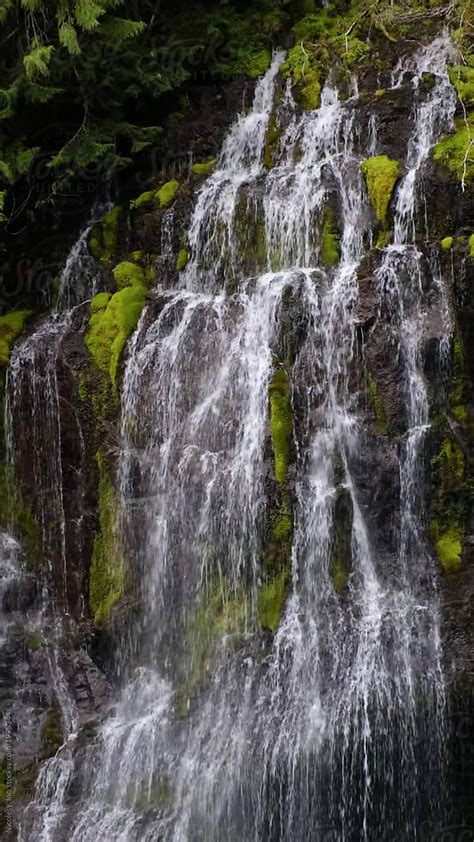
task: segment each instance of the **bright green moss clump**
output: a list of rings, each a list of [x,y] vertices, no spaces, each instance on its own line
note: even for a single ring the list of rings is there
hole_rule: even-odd
[[[437,556],[445,572],[448,573],[455,572],[460,569],[462,562],[462,537],[460,529],[452,528],[440,535],[435,544]]]
[[[89,327],[84,341],[98,368],[109,377],[111,384],[115,388],[117,384],[117,377],[122,354],[128,339],[134,330],[136,326],[145,302],[145,287],[141,282],[121,289],[113,295],[106,293],[100,293],[92,299],[91,305]]]
[[[137,209],[153,203],[155,195],[155,191],[149,190],[151,191],[146,191],[141,194],[135,199],[130,201],[130,209]]]
[[[474,105],[474,68],[467,65],[459,65],[454,67],[449,71],[449,75],[451,83],[455,88],[458,94],[459,99],[467,106]]]
[[[187,249],[181,249],[178,254],[177,258],[176,267],[178,272],[184,271],[189,261],[189,254]]]
[[[474,258],[474,233],[470,235],[469,242],[469,253],[471,258]]]
[[[174,200],[180,187],[179,181],[172,180],[168,182],[156,192],[155,197],[158,201],[160,205],[160,207],[165,208],[169,206]]]
[[[454,241],[452,236],[447,236],[440,241],[440,244],[443,251],[447,251],[451,250]]]
[[[118,290],[135,285],[145,285],[145,275],[143,269],[136,264],[129,261],[123,261],[114,268],[113,273],[116,284]]]
[[[107,620],[114,605],[122,596],[124,585],[124,563],[122,549],[119,542],[116,529],[118,504],[115,491],[102,453],[98,452],[97,459],[99,470],[99,510],[100,532],[95,536],[89,579],[89,603],[95,622],[100,623]]]
[[[322,236],[321,257],[326,266],[333,266],[337,264],[340,258],[339,237],[335,224],[333,212],[328,208],[324,214],[323,221]]]
[[[445,137],[434,147],[433,154],[433,159],[438,163],[449,170],[458,180],[467,183],[471,182],[474,177],[474,145],[472,141],[474,133],[474,119],[470,117],[467,124],[462,117],[457,120],[455,126],[456,129],[454,134]]]
[[[300,43],[291,49],[286,60],[282,65],[280,69],[281,75],[285,78],[291,77],[297,92],[300,95],[301,103],[305,109],[310,110],[318,109],[320,102],[321,85],[320,83],[320,71],[317,63],[314,58],[312,49],[308,45],[304,46]]]
[[[33,314],[28,309],[21,311],[14,311],[4,316],[0,317],[0,366],[7,366],[9,361],[11,347],[15,339],[23,332],[26,321]]]
[[[205,162],[197,162],[192,165],[192,171],[194,175],[199,177],[203,177],[207,176],[211,174],[215,168],[217,162],[217,158],[213,158]]]
[[[118,206],[114,206],[104,217],[100,222],[93,226],[89,239],[89,246],[92,256],[99,260],[107,269],[110,265],[117,247],[119,223],[122,213],[122,209]]]
[[[384,226],[386,222],[388,210],[394,188],[401,174],[400,162],[390,159],[386,154],[367,159],[361,163],[361,170],[365,178],[368,192],[371,203],[374,208],[377,218]]]
[[[279,625],[287,593],[288,575],[286,571],[282,571],[279,575],[262,585],[258,597],[258,615],[260,624],[263,628],[272,632],[276,631]]]
[[[269,392],[270,402],[270,424],[274,456],[275,470],[275,476],[280,487],[285,485],[291,446],[292,430],[292,417],[291,394],[289,378],[286,370],[282,368],[276,371],[272,379]]]

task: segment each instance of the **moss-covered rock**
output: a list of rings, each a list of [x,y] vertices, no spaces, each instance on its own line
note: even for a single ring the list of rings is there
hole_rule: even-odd
[[[117,380],[120,362],[127,340],[135,329],[145,302],[146,289],[143,283],[137,282],[120,290],[111,296],[107,293],[101,293],[94,297],[91,303],[89,327],[84,339],[86,346],[99,370],[109,378],[113,388],[117,388]]]
[[[171,180],[162,186],[155,194],[155,199],[158,201],[161,208],[167,208],[174,200],[180,188],[179,182],[175,180]]]
[[[474,177],[474,146],[471,141],[474,134],[474,119],[471,115],[466,122],[462,117],[456,121],[454,133],[443,138],[435,145],[433,152],[433,159],[439,164],[450,171],[459,182],[470,183]]]
[[[142,268],[135,263],[128,261],[123,261],[114,268],[113,273],[117,288],[119,290],[129,286],[138,285],[144,287],[146,283],[145,274]]]
[[[457,571],[461,568],[462,560],[462,533],[459,528],[453,527],[436,535],[435,547],[439,561],[445,573],[453,573]],[[437,532],[437,527],[435,526],[433,531]]]
[[[333,211],[328,207],[323,214],[322,236],[321,257],[325,265],[329,267],[336,265],[340,259],[339,233],[336,226]]]
[[[459,98],[465,106],[470,106],[474,105],[474,67],[467,65],[458,65],[450,69],[449,74],[451,83],[456,89]]]
[[[286,61],[281,65],[280,72],[284,78],[290,77],[292,80],[297,99],[299,99],[302,106],[308,110],[313,110],[318,108],[320,103],[321,83],[320,85],[320,69],[313,50],[307,45],[301,43],[290,49]]]
[[[177,271],[180,272],[184,271],[189,261],[189,253],[187,249],[183,248],[179,252],[177,257],[176,266]]]
[[[32,315],[32,311],[28,310],[23,310],[19,311],[14,311],[6,315],[0,317],[0,366],[7,366],[9,361],[11,348],[15,340],[23,331],[27,320]]]
[[[274,374],[269,388],[270,411],[270,425],[274,457],[275,477],[280,486],[284,486],[286,482],[292,435],[293,422],[292,418],[291,389],[288,374],[284,368],[280,368]]]
[[[367,386],[375,414],[375,429],[378,434],[382,435],[386,435],[388,431],[388,421],[383,402],[378,388],[377,383],[371,373],[367,371]]]
[[[287,571],[283,571],[263,584],[259,591],[258,598],[258,614],[260,625],[265,629],[273,633],[278,628],[286,599],[288,587],[289,576]]]
[[[99,522],[100,530],[95,537],[89,577],[89,603],[94,620],[98,624],[108,620],[113,607],[123,594],[124,584],[124,563],[123,552],[117,531],[118,501],[104,456],[100,451],[97,455],[97,460],[99,471]]]
[[[156,191],[150,190],[142,193],[135,199],[131,200],[130,205],[130,209],[138,209],[150,205],[154,202],[155,196]]]
[[[108,212],[100,222],[94,225],[89,236],[89,248],[91,253],[105,268],[109,268],[112,262],[117,248],[118,240],[119,226],[122,215],[122,210],[120,206],[115,206]]]
[[[380,155],[365,160],[361,164],[361,170],[365,178],[370,201],[375,211],[378,220],[384,226],[386,226],[388,210],[394,189],[401,173],[400,162],[391,159],[385,155]]]
[[[41,532],[31,509],[26,503],[16,478],[14,466],[10,465],[2,465],[0,469],[0,526],[11,531],[18,536],[21,541],[27,563],[32,570],[37,569],[42,559],[41,540]]]
[[[454,240],[452,236],[445,236],[440,242],[441,247],[443,251],[450,251],[453,245]]]
[[[272,169],[276,165],[277,161],[276,154],[277,156],[278,145],[281,134],[281,129],[278,123],[276,112],[272,112],[268,125],[265,141],[263,157],[264,166],[268,169]]]
[[[215,168],[217,162],[217,158],[212,158],[207,161],[203,162],[197,162],[192,165],[192,172],[194,176],[201,177],[205,177],[211,174]]]
[[[48,758],[54,756],[58,750],[63,744],[64,740],[62,726],[61,712],[58,704],[55,704],[48,710],[45,723],[42,732],[42,754],[43,758]]]

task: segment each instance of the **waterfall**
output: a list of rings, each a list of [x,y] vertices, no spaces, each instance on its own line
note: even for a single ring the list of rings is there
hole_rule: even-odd
[[[403,373],[404,433],[389,455],[397,467],[397,522],[379,529],[367,495],[373,449],[391,447],[362,426],[360,392],[365,376],[358,321],[359,271],[371,233],[371,215],[360,162],[380,153],[376,124],[359,106],[357,92],[343,102],[333,78],[324,83],[319,109],[301,114],[278,75],[285,54],[276,52],[269,70],[257,84],[253,105],[229,130],[215,169],[199,190],[188,232],[190,259],[177,288],[153,290],[128,348],[121,397],[119,476],[119,537],[138,609],[119,657],[121,686],[118,700],[86,747],[75,751],[77,718],[70,713],[67,744],[40,775],[30,833],[38,840],[174,842],[360,840],[421,839],[421,820],[441,817],[445,703],[436,566],[427,540],[423,469],[425,440],[430,427],[430,407],[423,369],[428,284],[439,284],[418,244],[423,168],[433,144],[454,118],[455,97],[446,72],[452,49],[445,37],[418,51],[394,74],[393,87],[410,84],[413,95],[412,124],[402,178],[396,190],[393,244],[379,250],[375,284],[380,318],[384,318]],[[56,373],[59,344],[73,311],[52,319],[16,347],[9,370],[9,417],[23,388],[32,391],[31,435],[45,425],[58,455],[61,450]],[[299,417],[287,441],[291,466],[273,467],[271,397],[278,374]],[[264,166],[265,139],[272,118],[282,127],[277,158],[271,170]],[[34,476],[39,488],[53,489],[61,512],[61,465],[51,461],[51,477]],[[70,257],[63,278],[82,271],[85,232]],[[278,621],[262,618],[262,594],[268,597]],[[67,803],[67,789],[72,779],[79,781],[74,803]],[[430,92],[420,91],[423,73],[434,74]],[[276,521],[281,531],[274,547],[268,536]],[[65,279],[63,300],[71,306],[71,284]],[[48,535],[50,519],[45,501],[43,533]]]

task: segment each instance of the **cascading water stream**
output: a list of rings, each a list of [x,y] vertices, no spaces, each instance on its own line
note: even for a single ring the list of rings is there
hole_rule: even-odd
[[[400,453],[400,498],[397,558],[386,566],[374,534],[359,470],[368,438],[362,427],[354,372],[360,364],[355,310],[358,296],[358,271],[370,233],[370,218],[360,163],[378,152],[377,128],[357,112],[357,95],[342,104],[334,84],[326,82],[318,110],[300,115],[287,88],[275,115],[285,123],[275,167],[267,172],[262,162],[282,53],[276,53],[269,71],[257,86],[252,111],[239,117],[227,136],[216,169],[199,191],[188,235],[191,257],[179,290],[154,291],[129,346],[122,390],[118,551],[127,558],[140,611],[119,665],[123,684],[119,701],[85,752],[68,753],[67,777],[59,773],[55,791],[45,773],[40,781],[32,833],[40,840],[174,842],[357,840],[418,839],[420,818],[440,808],[424,772],[420,746],[429,754],[433,778],[442,768],[444,698],[435,571],[424,534],[421,462],[430,409],[422,371],[425,260],[414,244],[419,181],[430,148],[453,117],[454,101],[446,70],[451,48],[441,39],[411,58],[414,112],[404,177],[397,191],[394,243],[383,250],[377,276],[381,311],[387,312],[403,364],[407,432]],[[295,486],[294,532],[288,574],[283,584],[288,596],[273,636],[261,634],[260,609],[269,501],[269,395],[275,370],[287,372],[301,419],[294,430]],[[242,219],[256,218],[265,256],[251,278],[242,263]],[[337,266],[325,258],[325,237],[335,218],[340,220]],[[67,811],[64,796],[71,776],[80,776],[80,800]],[[425,71],[435,74],[431,92],[421,95],[420,78]],[[352,559],[345,574],[337,554],[343,551]],[[298,340],[289,356],[288,323]]]

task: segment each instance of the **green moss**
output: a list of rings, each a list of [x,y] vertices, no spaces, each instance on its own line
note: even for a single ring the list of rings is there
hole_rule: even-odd
[[[242,66],[242,72],[252,78],[256,78],[262,76],[270,66],[271,62],[271,53],[269,49],[263,48],[252,52]]]
[[[15,339],[23,332],[26,322],[33,312],[25,309],[21,311],[14,311],[4,316],[0,317],[0,366],[7,366],[9,362],[11,348]]]
[[[146,813],[149,809],[156,810],[160,810],[164,808],[169,804],[171,797],[171,791],[169,782],[167,778],[162,776],[152,775],[151,779],[147,778],[140,781],[129,783],[127,789],[126,799],[129,806],[142,813]]]
[[[388,431],[388,425],[385,410],[382,399],[381,399],[377,384],[370,372],[367,372],[367,383],[368,389],[374,409],[376,422],[375,423],[376,432],[382,435],[386,435]]]
[[[465,354],[461,338],[458,330],[454,334],[453,349],[453,375],[451,385],[451,390],[449,398],[450,402],[450,410],[452,415],[463,421],[467,419],[467,412],[465,408],[468,395],[466,387],[466,373]]]
[[[275,541],[284,542],[291,538],[293,531],[293,519],[291,511],[286,500],[285,499],[278,512],[277,517],[272,530],[272,536]]]
[[[399,162],[391,159],[384,155],[380,155],[367,159],[361,163],[361,170],[365,178],[369,197],[378,219],[384,226],[386,222],[388,210],[394,188],[401,174],[401,170]]]
[[[288,590],[288,573],[284,571],[269,581],[265,582],[260,589],[258,596],[258,616],[260,624],[263,628],[272,632],[276,631],[279,625]]]
[[[161,208],[165,208],[169,206],[174,200],[179,190],[180,186],[179,182],[175,180],[171,180],[161,187],[155,194],[155,199],[157,199],[159,203]]]
[[[474,177],[474,145],[472,141],[474,129],[474,120],[471,116],[466,123],[462,117],[456,121],[454,134],[445,137],[434,147],[433,154],[433,159],[442,166],[446,168],[460,181],[464,180],[465,184],[471,182]]]
[[[24,502],[22,493],[16,478],[13,466],[9,465],[0,467],[0,525],[18,535],[22,543],[28,565],[32,569],[36,569],[42,559],[40,530],[30,507]]]
[[[184,248],[179,251],[177,258],[176,265],[177,272],[183,272],[189,261],[189,255],[188,250]]]
[[[305,109],[312,110],[319,108],[321,87],[320,80],[320,69],[313,50],[308,46],[301,43],[289,50],[287,60],[282,64],[280,70],[281,75],[285,78],[291,77],[293,84],[296,89],[297,96],[300,100],[301,104]]]
[[[435,542],[436,552],[440,563],[446,573],[452,573],[458,571],[462,564],[462,536],[460,530],[452,528],[441,534]]]
[[[150,191],[146,191],[141,194],[135,199],[131,200],[130,205],[130,209],[136,209],[153,203],[155,196],[155,191],[151,190]]]
[[[145,275],[143,269],[136,264],[129,261],[123,261],[114,268],[113,273],[118,291],[130,286],[137,285],[145,286]]]
[[[114,254],[117,248],[118,238],[119,224],[122,214],[122,209],[118,206],[114,206],[104,217],[102,221],[93,226],[89,238],[89,247],[91,254],[107,268],[111,265]]]
[[[452,236],[447,236],[441,240],[440,243],[441,247],[443,251],[447,251],[451,250],[454,241]]]
[[[321,256],[326,266],[334,266],[339,262],[340,258],[339,236],[335,224],[334,215],[331,209],[327,208],[323,216]]]
[[[63,744],[64,740],[63,736],[60,707],[56,704],[51,707],[48,711],[45,724],[42,731],[42,758],[48,758],[54,756],[58,750]]]
[[[128,339],[136,326],[145,302],[145,288],[143,284],[137,282],[132,285],[121,289],[109,298],[103,293],[95,296],[91,303],[89,327],[84,339],[86,346],[100,371],[107,375],[115,390],[117,383],[117,377],[122,354]]]
[[[436,469],[444,491],[450,491],[458,489],[462,487],[465,471],[465,458],[462,450],[452,438],[448,436],[442,441],[440,450],[437,455],[432,461],[432,465]]]
[[[263,159],[264,165],[268,170],[274,167],[276,163],[276,155],[279,141],[281,134],[281,130],[278,124],[276,114],[274,111],[270,117],[265,140]]]
[[[474,233],[470,235],[469,240],[469,253],[471,258],[474,258]]]
[[[217,158],[212,158],[205,162],[197,162],[192,165],[192,171],[195,176],[199,177],[203,177],[207,176],[211,174],[215,168],[217,162]]]
[[[332,584],[336,593],[341,593],[347,586],[349,578],[349,573],[347,568],[342,560],[334,558],[331,559],[329,574]]]
[[[24,638],[25,646],[31,651],[37,651],[45,645],[45,641],[41,634],[35,631],[27,631]]]
[[[289,458],[291,449],[292,431],[293,422],[292,413],[290,381],[286,370],[282,368],[274,373],[269,389],[270,409],[270,425],[274,457],[275,477],[280,486],[284,486],[286,482]]]
[[[99,516],[100,532],[95,536],[89,578],[89,603],[95,623],[99,624],[108,620],[112,609],[115,604],[122,596],[124,587],[124,562],[122,548],[117,533],[117,517],[118,503],[114,487],[107,468],[103,454],[99,452],[96,457],[99,469]]]
[[[451,83],[455,88],[458,94],[459,99],[467,106],[471,106],[474,105],[474,68],[467,65],[459,65],[450,69],[449,74]]]
[[[4,758],[0,763],[0,804],[4,804],[7,801],[27,801],[31,800],[33,795],[35,782],[38,775],[39,768],[38,764],[34,763],[26,767],[19,769],[11,769],[11,787],[8,786],[9,771],[8,768],[8,761]]]

